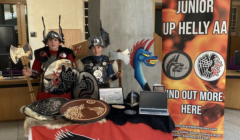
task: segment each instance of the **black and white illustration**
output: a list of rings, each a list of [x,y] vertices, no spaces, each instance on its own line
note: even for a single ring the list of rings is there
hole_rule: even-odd
[[[42,101],[44,102],[40,102],[35,106],[33,108],[35,111],[40,112],[43,114],[47,114],[47,112],[52,111],[50,112],[58,111],[59,109],[60,104],[61,106],[61,102],[59,101],[49,101],[51,102]]]
[[[32,103],[29,105],[27,106],[29,107],[38,113],[44,115],[53,115],[59,113],[59,109],[61,105],[68,101],[68,99],[60,97],[52,97],[54,98],[49,98],[40,100]]]
[[[179,80],[183,79],[189,75],[192,69],[192,61],[188,54],[182,51],[173,51],[171,52],[170,52],[164,57],[163,62],[163,71],[166,76],[171,79],[175,80]]]
[[[203,80],[208,81],[213,81],[217,80],[221,77],[224,72],[225,68],[225,62],[223,58],[219,53],[212,51],[208,51],[201,53],[196,59],[194,65],[194,69],[197,76]]]
[[[95,140],[97,139],[93,139],[83,135],[77,134],[74,133],[69,131],[69,130],[66,129],[66,131],[61,130],[56,133],[55,136],[55,140]]]
[[[68,67],[67,70],[65,66],[62,66],[62,71],[59,76],[59,77],[61,80],[61,81],[58,86],[58,90],[61,91],[65,91],[67,92],[71,90],[75,81],[75,75],[76,75],[72,70],[72,68]]]
[[[124,103],[123,98],[123,93],[122,88],[100,88],[99,91],[100,100],[104,101],[109,104],[122,104]]]
[[[60,94],[71,91],[72,88],[75,81],[75,77],[76,73],[74,73],[73,69],[73,65],[71,61],[70,60],[62,59],[54,62],[50,65],[49,66],[44,74],[44,83],[45,91],[54,94]]]
[[[91,73],[87,72],[79,72],[75,69],[73,69],[74,73],[76,73],[76,83],[75,81],[73,92],[74,96],[76,99],[81,98],[89,98],[98,99],[98,86],[97,82],[95,78]]]

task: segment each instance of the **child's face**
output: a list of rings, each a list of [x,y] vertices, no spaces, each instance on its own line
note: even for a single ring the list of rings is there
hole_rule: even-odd
[[[54,50],[54,51],[58,50],[59,45],[61,44],[58,38],[53,38],[55,39],[48,38],[48,40],[46,44],[48,45],[50,50]]]
[[[100,56],[102,54],[102,50],[103,50],[102,46],[92,46],[91,49],[95,57],[96,56]]]

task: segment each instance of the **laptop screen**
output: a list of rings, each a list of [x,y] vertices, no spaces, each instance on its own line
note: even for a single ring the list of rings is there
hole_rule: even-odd
[[[168,105],[167,98],[167,92],[157,92],[145,91],[141,91],[140,94],[140,107],[143,108],[162,108],[160,109],[164,108],[167,109],[167,103]]]
[[[123,89],[121,88],[99,88],[99,92],[100,100],[104,101],[109,104],[124,104]]]

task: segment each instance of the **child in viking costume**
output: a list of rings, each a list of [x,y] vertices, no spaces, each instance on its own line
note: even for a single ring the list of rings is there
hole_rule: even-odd
[[[109,80],[115,81],[116,79],[123,76],[123,72],[118,72],[115,74],[113,67],[109,60],[109,57],[104,55],[102,55],[102,51],[104,47],[105,48],[110,44],[109,39],[109,34],[105,31],[103,29],[101,23],[100,24],[100,28],[101,36],[99,37],[88,38],[88,45],[91,50],[93,54],[92,56],[88,56],[82,59],[80,60],[82,61],[77,61],[77,65],[79,65],[78,70],[81,71],[80,65],[81,67],[83,64],[83,70],[93,74],[96,79],[98,83],[99,88],[106,88],[110,87],[109,84]]]
[[[35,59],[32,68],[32,70],[29,69],[25,70],[23,68],[23,75],[26,76],[30,76],[34,78],[36,78],[47,69],[48,66],[55,61],[61,59],[66,59],[70,60],[76,65],[74,58],[75,58],[74,54],[72,50],[61,46],[61,42],[62,43],[64,44],[64,40],[62,30],[60,24],[60,15],[59,17],[59,35],[57,32],[53,31],[50,31],[45,37],[45,27],[44,20],[42,17],[44,27],[43,36],[44,37],[43,42],[45,45],[45,47],[35,50],[34,55],[35,55]],[[46,93],[45,90],[41,90],[45,87],[41,88],[43,87],[40,84],[39,91],[37,96],[37,100],[43,99],[51,97],[64,97],[70,99],[71,99],[71,92],[66,93],[62,93],[56,94]]]

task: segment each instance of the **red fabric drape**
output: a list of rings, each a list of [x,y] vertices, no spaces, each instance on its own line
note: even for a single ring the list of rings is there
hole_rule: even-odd
[[[172,134],[170,133],[166,133],[159,130],[154,130],[150,127],[146,125],[141,123],[139,124],[134,124],[127,122],[125,125],[121,126],[115,124],[111,121],[108,120],[107,123],[93,123],[85,125],[74,125],[62,127],[61,129],[57,129],[51,130],[43,126],[36,126],[31,128],[32,132],[32,140],[55,140],[57,135],[59,134],[56,134],[62,131],[60,130],[67,132],[67,130],[73,133],[86,137],[98,140],[173,140]]]

